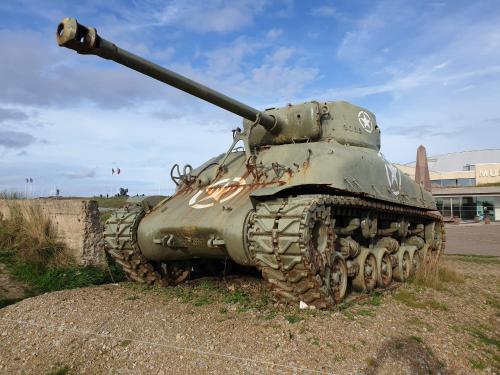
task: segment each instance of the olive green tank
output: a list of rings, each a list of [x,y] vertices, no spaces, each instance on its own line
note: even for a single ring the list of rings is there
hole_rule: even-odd
[[[404,282],[425,262],[435,264],[444,246],[443,224],[432,195],[385,159],[380,152],[380,130],[375,115],[367,109],[343,101],[321,102],[315,101],[260,111],[124,50],[99,36],[95,29],[83,26],[74,19],[66,18],[57,28],[57,44],[76,50],[79,54],[93,54],[116,62],[196,96],[243,117],[243,127],[233,130],[233,141],[227,150],[197,168],[172,166],[171,177],[177,186],[175,194],[169,197],[152,196],[129,204],[113,214],[104,227],[107,250],[123,268],[128,277],[139,282],[175,285],[187,279],[196,263],[209,259],[230,259],[239,264],[259,269],[276,299],[292,303],[304,302],[322,309],[341,302],[347,294],[389,288],[393,281]],[[241,140],[243,148],[235,147]]]

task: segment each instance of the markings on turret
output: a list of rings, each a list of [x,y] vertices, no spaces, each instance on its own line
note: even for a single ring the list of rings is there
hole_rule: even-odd
[[[235,177],[233,178],[226,178],[218,181],[205,188],[198,191],[190,200],[188,204],[193,208],[198,209],[213,207],[215,204],[222,203],[231,199],[241,192],[246,184],[246,180],[241,177]]]
[[[397,196],[401,193],[401,174],[400,170],[391,163],[385,159],[384,155],[379,151],[378,156],[384,161],[385,165],[386,176],[391,193]]]
[[[373,126],[373,122],[371,118],[368,114],[368,113],[364,111],[360,111],[358,114],[358,120],[360,124],[365,131],[369,133],[372,133],[374,127]]]

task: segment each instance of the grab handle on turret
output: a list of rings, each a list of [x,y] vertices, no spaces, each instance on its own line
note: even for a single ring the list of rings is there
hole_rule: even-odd
[[[92,54],[111,60],[172,86],[229,111],[253,122],[257,122],[267,130],[275,134],[280,132],[282,125],[280,119],[260,111],[190,79],[167,69],[129,52],[102,38],[98,35],[96,29],[79,24],[75,18],[65,18],[58,24],[56,38],[59,46],[72,49],[81,54]]]

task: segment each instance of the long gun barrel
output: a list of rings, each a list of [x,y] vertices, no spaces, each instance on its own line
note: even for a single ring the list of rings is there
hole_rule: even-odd
[[[242,103],[192,80],[129,52],[104,39],[97,34],[96,29],[80,25],[75,18],[65,18],[58,24],[56,37],[59,46],[70,48],[81,54],[90,54],[99,56],[116,62],[200,98],[240,116],[261,125],[267,130],[274,133],[279,132],[281,125],[279,119]]]

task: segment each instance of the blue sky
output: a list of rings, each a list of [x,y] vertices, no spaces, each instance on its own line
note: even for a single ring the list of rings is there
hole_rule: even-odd
[[[131,193],[171,193],[173,186],[168,176],[172,163],[198,165],[213,156],[225,151],[231,142],[231,130],[241,123],[238,117],[110,62],[57,47],[54,36],[57,23],[64,17],[74,17],[87,26],[94,26],[102,36],[131,51],[195,79],[257,108],[264,108],[311,100],[347,100],[375,112],[382,131],[382,151],[392,162],[408,162],[414,159],[417,146],[424,143],[429,154],[500,147],[500,1],[265,1],[92,1],[13,1],[0,3],[0,83],[0,191],[25,190],[24,177],[33,177],[35,195],[53,194],[57,185],[63,195],[87,195],[113,193],[121,186],[128,187]],[[122,175],[111,176],[111,167],[121,167]]]

